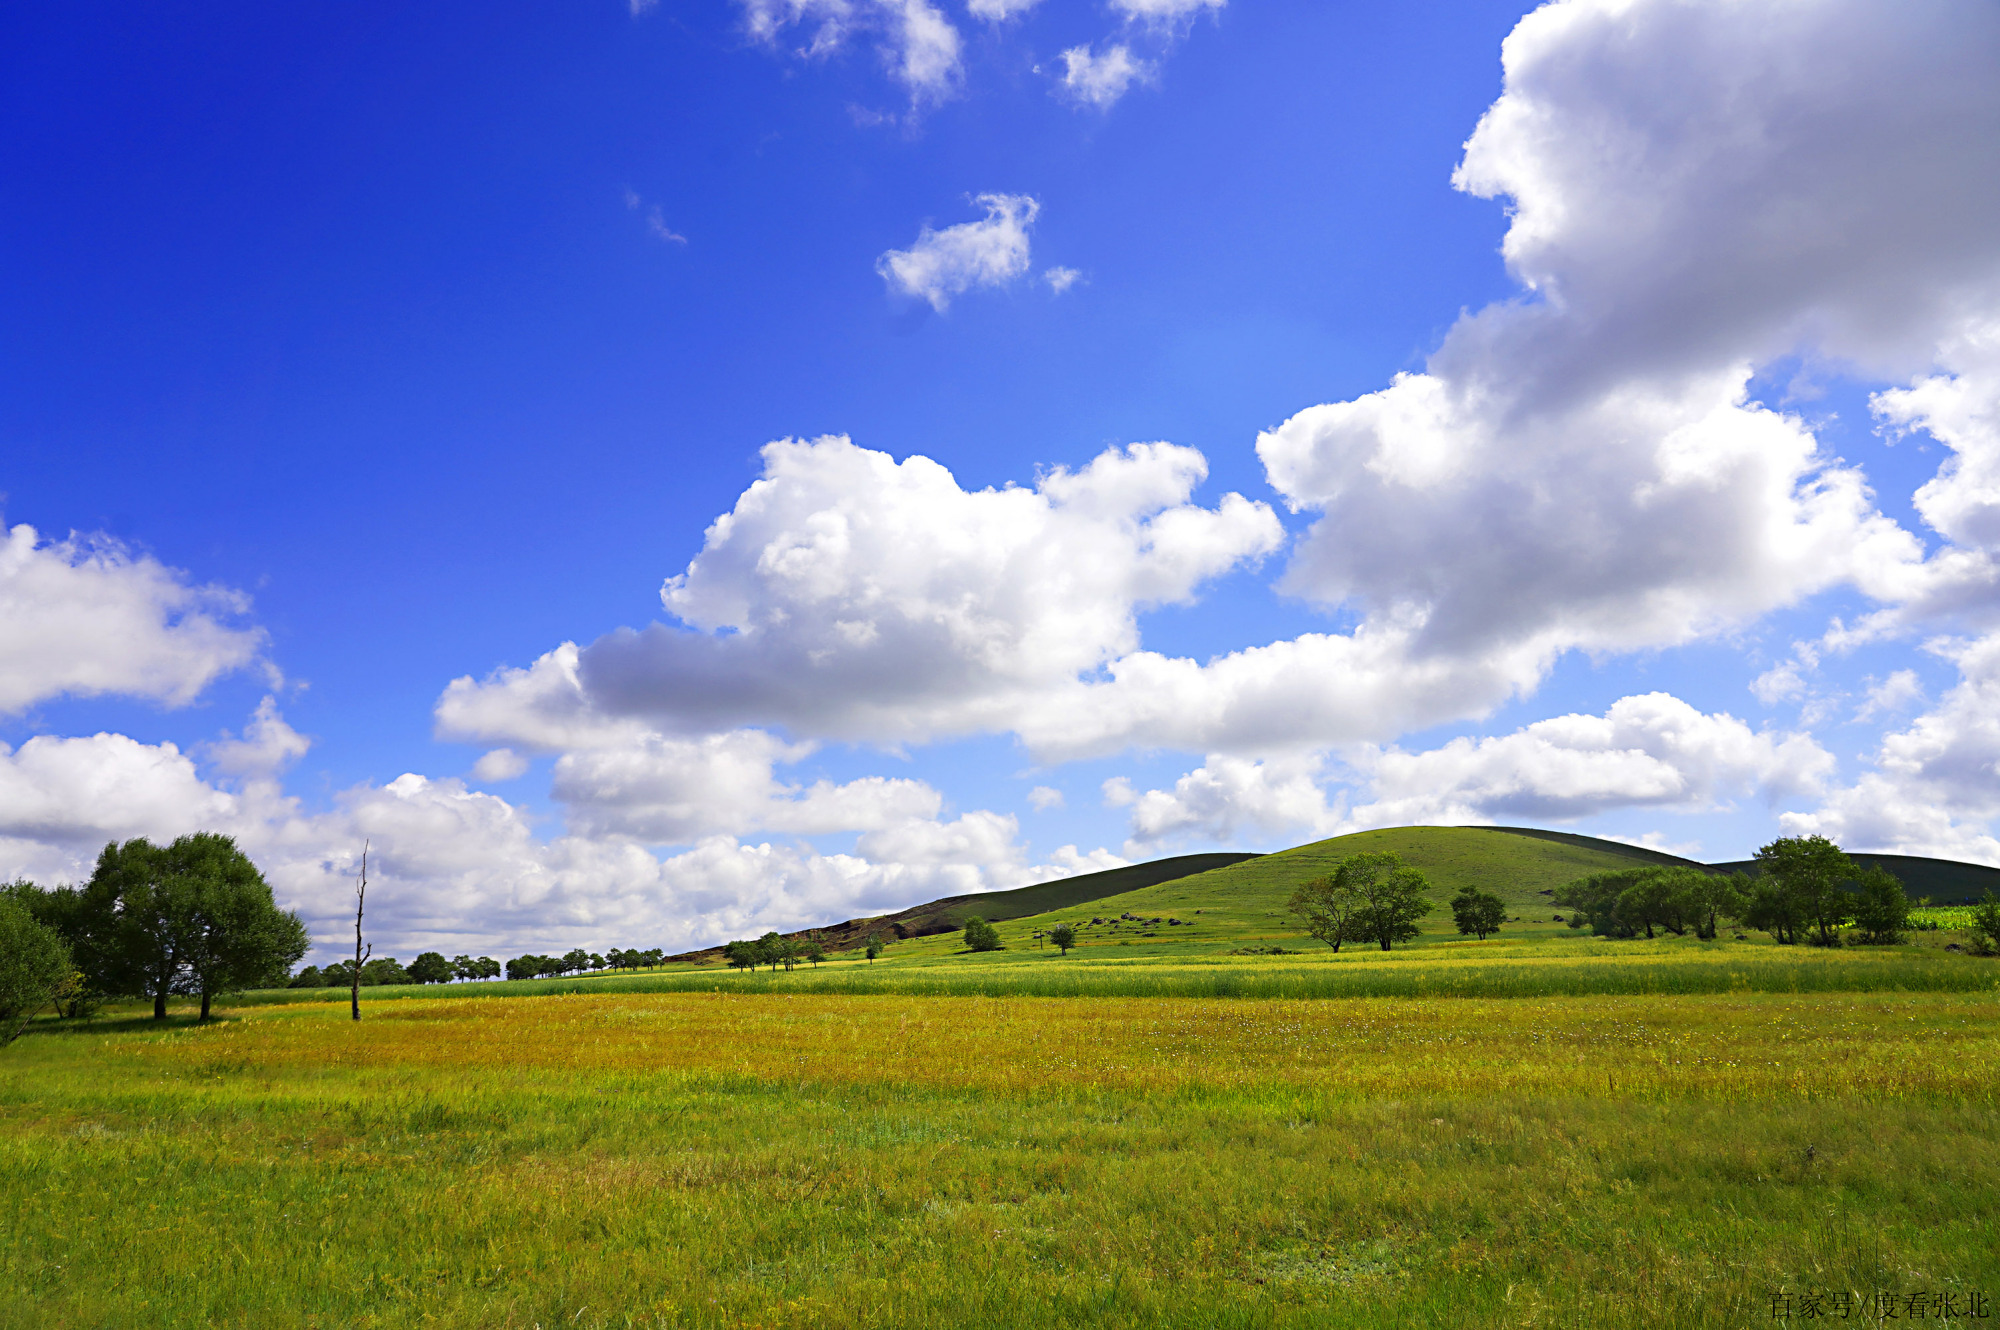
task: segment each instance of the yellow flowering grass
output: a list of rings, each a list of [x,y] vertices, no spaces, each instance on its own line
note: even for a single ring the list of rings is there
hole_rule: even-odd
[[[1739,1325],[1769,1323],[1772,1295],[2000,1292],[2000,1104],[2000,999],[1989,992],[1208,1001],[1170,998],[925,997],[733,991],[430,999],[370,1004],[360,1025],[325,1004],[241,1008],[211,1027],[126,1021],[30,1033],[0,1061],[0,1326],[943,1326]]]

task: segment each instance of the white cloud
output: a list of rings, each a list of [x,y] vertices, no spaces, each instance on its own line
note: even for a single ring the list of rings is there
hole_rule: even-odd
[[[961,78],[961,36],[942,12],[926,0],[740,0],[751,37],[772,46],[794,25],[812,30],[800,55],[810,58],[825,57],[840,49],[856,33],[873,35],[891,75],[906,87],[914,105],[939,102],[955,93]]]
[[[178,707],[191,702],[215,679],[255,662],[266,640],[262,631],[232,622],[249,608],[247,597],[221,587],[192,585],[186,574],[107,539],[46,541],[26,524],[0,530],[0,715],[61,696],[127,695]]]
[[[1975,534],[1985,502],[1980,418],[1987,347],[1965,322],[2000,292],[2000,80],[2000,12],[1976,2],[1886,8],[1849,0],[1775,8],[1669,0],[1560,0],[1527,16],[1504,44],[1505,90],[1470,138],[1455,184],[1511,208],[1504,257],[1526,294],[1460,318],[1423,373],[1402,375],[1382,391],[1301,412],[1257,443],[1272,482],[1294,507],[1320,515],[1285,575],[1288,590],[1361,612],[1365,632],[1397,624],[1414,659],[1443,663],[1511,656],[1522,668],[1491,672],[1496,688],[1527,690],[1562,651],[1641,649],[1690,642],[1843,583],[1889,604],[1925,597],[1934,613],[1992,596],[1992,565],[1982,551],[1948,550],[1926,562],[1921,543],[1879,513],[1861,471],[1824,455],[1804,422],[1747,400],[1754,369],[1798,349],[1871,372],[1906,372],[1944,354],[1956,373],[1881,399],[1885,419],[1905,425],[1932,421],[1966,443],[1958,471],[1926,490],[1941,531]],[[1770,699],[1799,689],[1797,662],[1760,681]]]
[[[437,706],[441,736],[556,750],[629,747],[649,731],[709,734],[750,726],[780,726],[799,736],[898,744],[948,734],[1007,732],[1046,712],[1049,724],[1030,728],[1059,747],[1071,714],[1088,706],[1083,679],[1136,649],[1140,609],[1188,601],[1204,582],[1275,550],[1282,533],[1270,509],[1231,493],[1210,509],[1187,501],[1207,470],[1200,453],[1162,443],[1107,450],[1082,471],[1051,470],[1034,487],[964,492],[946,469],[921,456],[902,461],[831,438],[769,444],[763,474],[709,530],[703,550],[662,592],[663,604],[687,627],[619,631],[580,652],[568,643],[531,666],[452,683]]]
[[[221,739],[207,748],[208,761],[220,771],[230,776],[274,778],[309,750],[310,741],[290,726],[278,711],[275,697],[267,696],[261,700],[240,739],[225,731]]]
[[[1854,716],[1857,722],[1866,722],[1879,716],[1896,714],[1907,710],[1924,700],[1924,690],[1914,670],[1905,669],[1895,671],[1880,682],[1871,684],[1865,701]]]
[[[1172,790],[1153,789],[1138,795],[1121,779],[1106,782],[1105,793],[1110,803],[1131,808],[1127,854],[1140,854],[1162,841],[1195,837],[1216,842],[1230,842],[1249,831],[1265,836],[1332,834],[1343,825],[1344,807],[1329,804],[1318,781],[1323,760],[1315,755],[1257,761],[1212,754],[1203,766],[1179,778]]]
[[[1226,6],[1227,0],[1110,0],[1111,10],[1127,19],[1155,23],[1179,23],[1193,18],[1206,11],[1218,11]]]
[[[1062,790],[1047,786],[1036,786],[1029,791],[1027,797],[1029,803],[1035,811],[1040,812],[1063,807],[1065,800]]]
[[[1000,22],[1025,14],[1040,4],[1042,0],[968,0],[967,9],[973,16],[992,22]]]
[[[922,781],[869,777],[838,785],[823,780],[805,788],[778,782],[774,765],[802,760],[811,747],[789,745],[761,730],[738,730],[689,740],[652,734],[625,747],[569,752],[557,760],[552,793],[567,808],[570,828],[583,835],[627,835],[651,843],[686,843],[705,835],[767,831],[807,835],[852,830],[874,831],[935,817],[943,803],[940,794]]]
[[[1146,61],[1136,58],[1126,44],[1118,43],[1109,47],[1100,54],[1094,54],[1087,43],[1060,52],[1065,67],[1058,83],[1065,94],[1080,103],[1101,108],[1109,107],[1121,98],[1135,82],[1148,82],[1154,77],[1156,69]]]
[[[765,735],[738,735],[690,746],[677,770],[655,746],[653,767],[592,768],[593,786],[574,770],[556,793],[577,799],[570,833],[543,840],[527,809],[454,780],[410,774],[341,792],[326,811],[310,813],[269,779],[274,754],[293,754],[300,744],[273,707],[260,707],[244,741],[225,740],[210,751],[243,756],[243,744],[262,748],[260,771],[228,786],[204,779],[193,760],[171,744],[146,745],[123,735],[31,739],[15,750],[0,744],[0,880],[23,874],[42,881],[81,880],[104,843],[141,836],[164,840],[198,828],[232,835],[262,868],[284,905],[300,910],[319,937],[336,946],[351,922],[353,876],[363,841],[372,843],[369,930],[379,953],[651,945],[681,948],[774,928],[796,928],[962,892],[1001,889],[1121,864],[1116,855],[1064,846],[1036,864],[1018,841],[1015,819],[981,810],[939,821],[937,795],[917,782],[870,779],[800,788],[772,783],[768,759],[784,755]],[[750,843],[728,834],[702,833],[683,852],[663,858],[613,824],[619,816],[691,829],[710,821],[786,823],[796,829],[863,829],[855,854],[822,854],[807,844]],[[735,782],[730,790],[704,795],[701,781]]]
[[[975,287],[998,287],[1026,273],[1030,265],[1029,230],[1039,211],[1039,203],[1029,196],[986,193],[973,200],[988,213],[983,220],[957,224],[938,231],[924,225],[911,249],[886,251],[877,261],[876,270],[894,292],[927,300],[940,314],[948,308],[951,298]]]
[[[1054,294],[1060,295],[1066,292],[1082,277],[1082,273],[1076,269],[1058,266],[1045,270],[1042,276]]]
[[[1885,735],[1875,758],[1876,770],[1832,796],[1814,813],[1785,815],[1788,831],[1825,834],[1848,848],[1929,855],[2000,865],[2000,842],[1990,828],[2000,813],[2000,634],[1968,642],[1936,641],[1930,649],[1957,664],[1962,678],[1931,711],[1916,718],[1906,729]]]
[[[1108,802],[1131,809],[1129,853],[1164,840],[1197,838],[1227,842],[1253,831],[1269,837],[1328,836],[1377,826],[1571,820],[1620,808],[1647,807],[1703,812],[1753,792],[1768,801],[1821,791],[1835,761],[1807,735],[1757,733],[1731,715],[1701,713],[1678,698],[1656,693],[1618,700],[1603,716],[1567,715],[1536,722],[1505,736],[1457,739],[1423,753],[1365,747],[1349,750],[1345,762],[1367,799],[1352,807],[1345,791],[1328,799],[1324,757],[1313,753],[1256,761],[1216,754],[1169,789],[1137,793],[1121,778],[1105,783]]]
[[[502,783],[516,779],[527,772],[531,764],[529,757],[502,746],[484,753],[475,763],[472,772],[475,779],[487,783]]]
[[[241,797],[202,781],[192,760],[173,744],[145,745],[121,734],[101,733],[84,737],[37,736],[12,749],[0,743],[0,841],[45,842],[82,849],[93,857],[106,841],[142,836],[175,836],[196,828],[235,825],[241,811]]]
[[[1393,749],[1350,759],[1368,777],[1374,801],[1353,809],[1356,825],[1494,821],[1499,819],[1570,820],[1620,808],[1647,807],[1706,812],[1752,792],[1769,801],[1819,791],[1835,769],[1834,758],[1806,735],[1758,733],[1728,714],[1707,714],[1668,694],[1655,693],[1619,699],[1603,716],[1567,715],[1536,722],[1506,736],[1474,740],[1463,737],[1426,752],[1406,753]]]

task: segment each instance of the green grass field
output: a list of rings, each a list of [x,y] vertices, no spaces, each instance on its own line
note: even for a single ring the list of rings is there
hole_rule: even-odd
[[[1538,894],[1610,852],[1494,832],[1369,833],[1420,851],[1442,898],[1463,879],[1501,889],[1522,920],[1483,945],[1454,938],[1446,916],[1409,949],[1330,952],[1292,932],[1282,899],[1343,846],[1314,845],[1000,927],[1010,950],[973,957],[944,936],[778,976],[686,967],[630,977],[367,991],[363,1022],[309,991],[251,995],[206,1026],[115,1011],[88,1023],[37,1022],[0,1059],[0,1327],[1175,1327],[1775,1325],[1773,1297],[1862,1319],[1888,1293],[1938,1309],[2000,1303],[1999,962],[1945,951],[1942,932],[1898,948],[1784,949],[1760,940],[1608,942],[1571,934]],[[1031,943],[1043,923],[1127,914],[1195,919],[1187,927],[1093,926],[1069,957]],[[1244,945],[1281,945],[1298,955],[1232,955]]]

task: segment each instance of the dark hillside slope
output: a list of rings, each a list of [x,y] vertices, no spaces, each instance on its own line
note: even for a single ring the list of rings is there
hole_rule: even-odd
[[[996,892],[968,894],[923,903],[890,915],[870,917],[786,935],[802,939],[815,934],[830,951],[862,946],[869,935],[878,932],[886,940],[927,936],[956,931],[974,914],[994,923],[1073,907],[1183,877],[1255,859],[1258,855],[1238,852],[1183,855]],[[720,946],[669,957],[668,961],[703,961],[720,955]]]
[[[1853,852],[1850,857],[1864,868],[1881,866],[1903,881],[1906,894],[1912,899],[1927,898],[1934,904],[1969,904],[1978,902],[1990,891],[2000,897],[2000,869],[1977,864],[1915,856]],[[1752,859],[1710,865],[1715,869],[1756,874],[1756,861]]]
[[[1887,869],[1902,881],[1911,899],[1926,898],[1936,904],[1975,903],[1991,891],[2000,896],[2000,869],[1971,863],[1916,856],[1859,852],[1849,856],[1865,868],[1879,866]],[[1717,872],[1741,872],[1756,876],[1756,860],[1750,859],[1705,864],[1647,848],[1576,834],[1526,828],[1496,827],[1491,830],[1638,857],[1652,863],[1701,867]]]

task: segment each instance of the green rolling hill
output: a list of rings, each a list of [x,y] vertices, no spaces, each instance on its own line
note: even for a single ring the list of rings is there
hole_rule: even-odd
[[[1573,935],[1549,895],[1568,881],[1595,873],[1659,865],[1682,865],[1720,871],[1755,871],[1751,861],[1707,865],[1649,848],[1573,833],[1514,827],[1403,827],[1350,834],[1267,854],[1211,854],[1182,856],[1015,889],[932,901],[892,914],[812,930],[832,952],[857,948],[874,932],[902,955],[941,955],[959,949],[958,929],[975,913],[999,925],[1010,949],[1033,944],[1033,935],[1060,921],[1078,925],[1085,947],[1120,946],[1119,956],[1212,954],[1244,947],[1315,948],[1285,906],[1298,884],[1328,872],[1348,854],[1392,850],[1426,874],[1437,906],[1416,945],[1460,942],[1445,902],[1462,887],[1473,886],[1498,894],[1510,907],[1505,935],[1514,940]],[[1910,895],[1946,904],[2000,892],[2000,869],[1919,857],[1857,854],[1857,861],[1887,867],[1904,881]],[[679,962],[711,963],[720,957],[717,947],[670,958]]]

